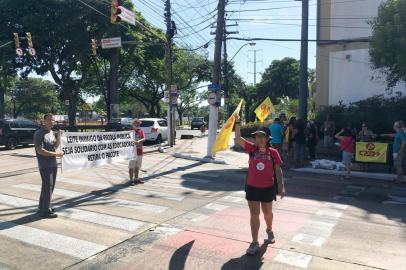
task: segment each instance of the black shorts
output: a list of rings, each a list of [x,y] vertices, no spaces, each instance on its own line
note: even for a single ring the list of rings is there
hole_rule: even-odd
[[[251,201],[255,201],[267,203],[274,201],[276,201],[278,191],[277,190],[277,186],[276,184],[271,187],[267,188],[259,188],[248,185],[247,184],[245,188],[246,196],[246,200]]]

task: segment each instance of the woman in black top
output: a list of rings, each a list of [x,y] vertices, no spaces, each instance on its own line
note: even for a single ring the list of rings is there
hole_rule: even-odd
[[[307,139],[307,148],[308,146],[310,160],[315,160],[316,158],[316,149],[318,142],[318,131],[314,121],[309,121],[307,127],[306,131]]]
[[[302,119],[298,119],[295,124],[294,131],[293,141],[294,143],[294,155],[295,167],[298,168],[303,166],[305,150],[306,143],[305,128],[305,124],[303,120]]]

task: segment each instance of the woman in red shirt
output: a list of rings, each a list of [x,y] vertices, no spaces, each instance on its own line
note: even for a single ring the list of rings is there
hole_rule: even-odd
[[[255,137],[255,143],[250,142],[241,137],[240,128],[240,118],[237,113],[235,116],[235,130],[236,142],[250,155],[248,172],[245,190],[251,216],[250,221],[252,238],[252,242],[247,250],[247,254],[251,255],[256,254],[259,250],[258,236],[260,225],[260,210],[262,210],[267,227],[266,231],[268,238],[264,243],[275,243],[275,238],[272,229],[273,216],[272,209],[272,203],[276,198],[277,193],[283,198],[285,193],[283,174],[281,167],[282,161],[278,151],[269,146],[269,136],[265,130],[259,130],[253,133]]]
[[[338,141],[339,140],[342,153],[342,163],[345,165],[346,169],[346,174],[345,179],[350,179],[351,169],[352,165],[351,163],[354,156],[355,148],[354,138],[353,138],[351,130],[348,128],[344,128],[346,129],[342,129],[337,135],[336,133],[335,137]]]

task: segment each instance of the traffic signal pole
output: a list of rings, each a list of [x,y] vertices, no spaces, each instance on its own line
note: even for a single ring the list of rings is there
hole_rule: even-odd
[[[309,0],[302,0],[302,18],[301,41],[300,65],[299,98],[299,118],[307,122],[308,98],[308,30],[309,4]]]
[[[218,85],[220,84],[221,68],[221,59],[222,43],[223,35],[225,20],[225,10],[226,0],[219,0],[218,9],[218,13],[216,30],[215,43],[214,62],[212,78],[212,84]],[[219,107],[216,105],[209,105],[209,128],[208,133],[207,158],[213,158],[212,152],[212,148],[214,144],[216,138],[218,125],[218,113]]]

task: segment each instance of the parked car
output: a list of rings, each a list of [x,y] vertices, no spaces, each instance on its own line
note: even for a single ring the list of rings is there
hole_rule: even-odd
[[[196,129],[200,129],[202,125],[206,126],[208,124],[204,121],[204,117],[194,117],[191,122],[191,130],[192,130],[196,128]]]
[[[4,145],[8,149],[15,149],[19,145],[24,145],[33,144],[33,137],[36,130],[40,128],[38,124],[33,121],[22,119],[0,119],[0,145]]]
[[[144,130],[146,138],[146,140],[151,142],[160,143],[165,140],[167,139],[167,127],[168,125],[166,120],[165,119],[155,118],[142,118],[144,119],[140,119],[141,123],[140,127]]]

